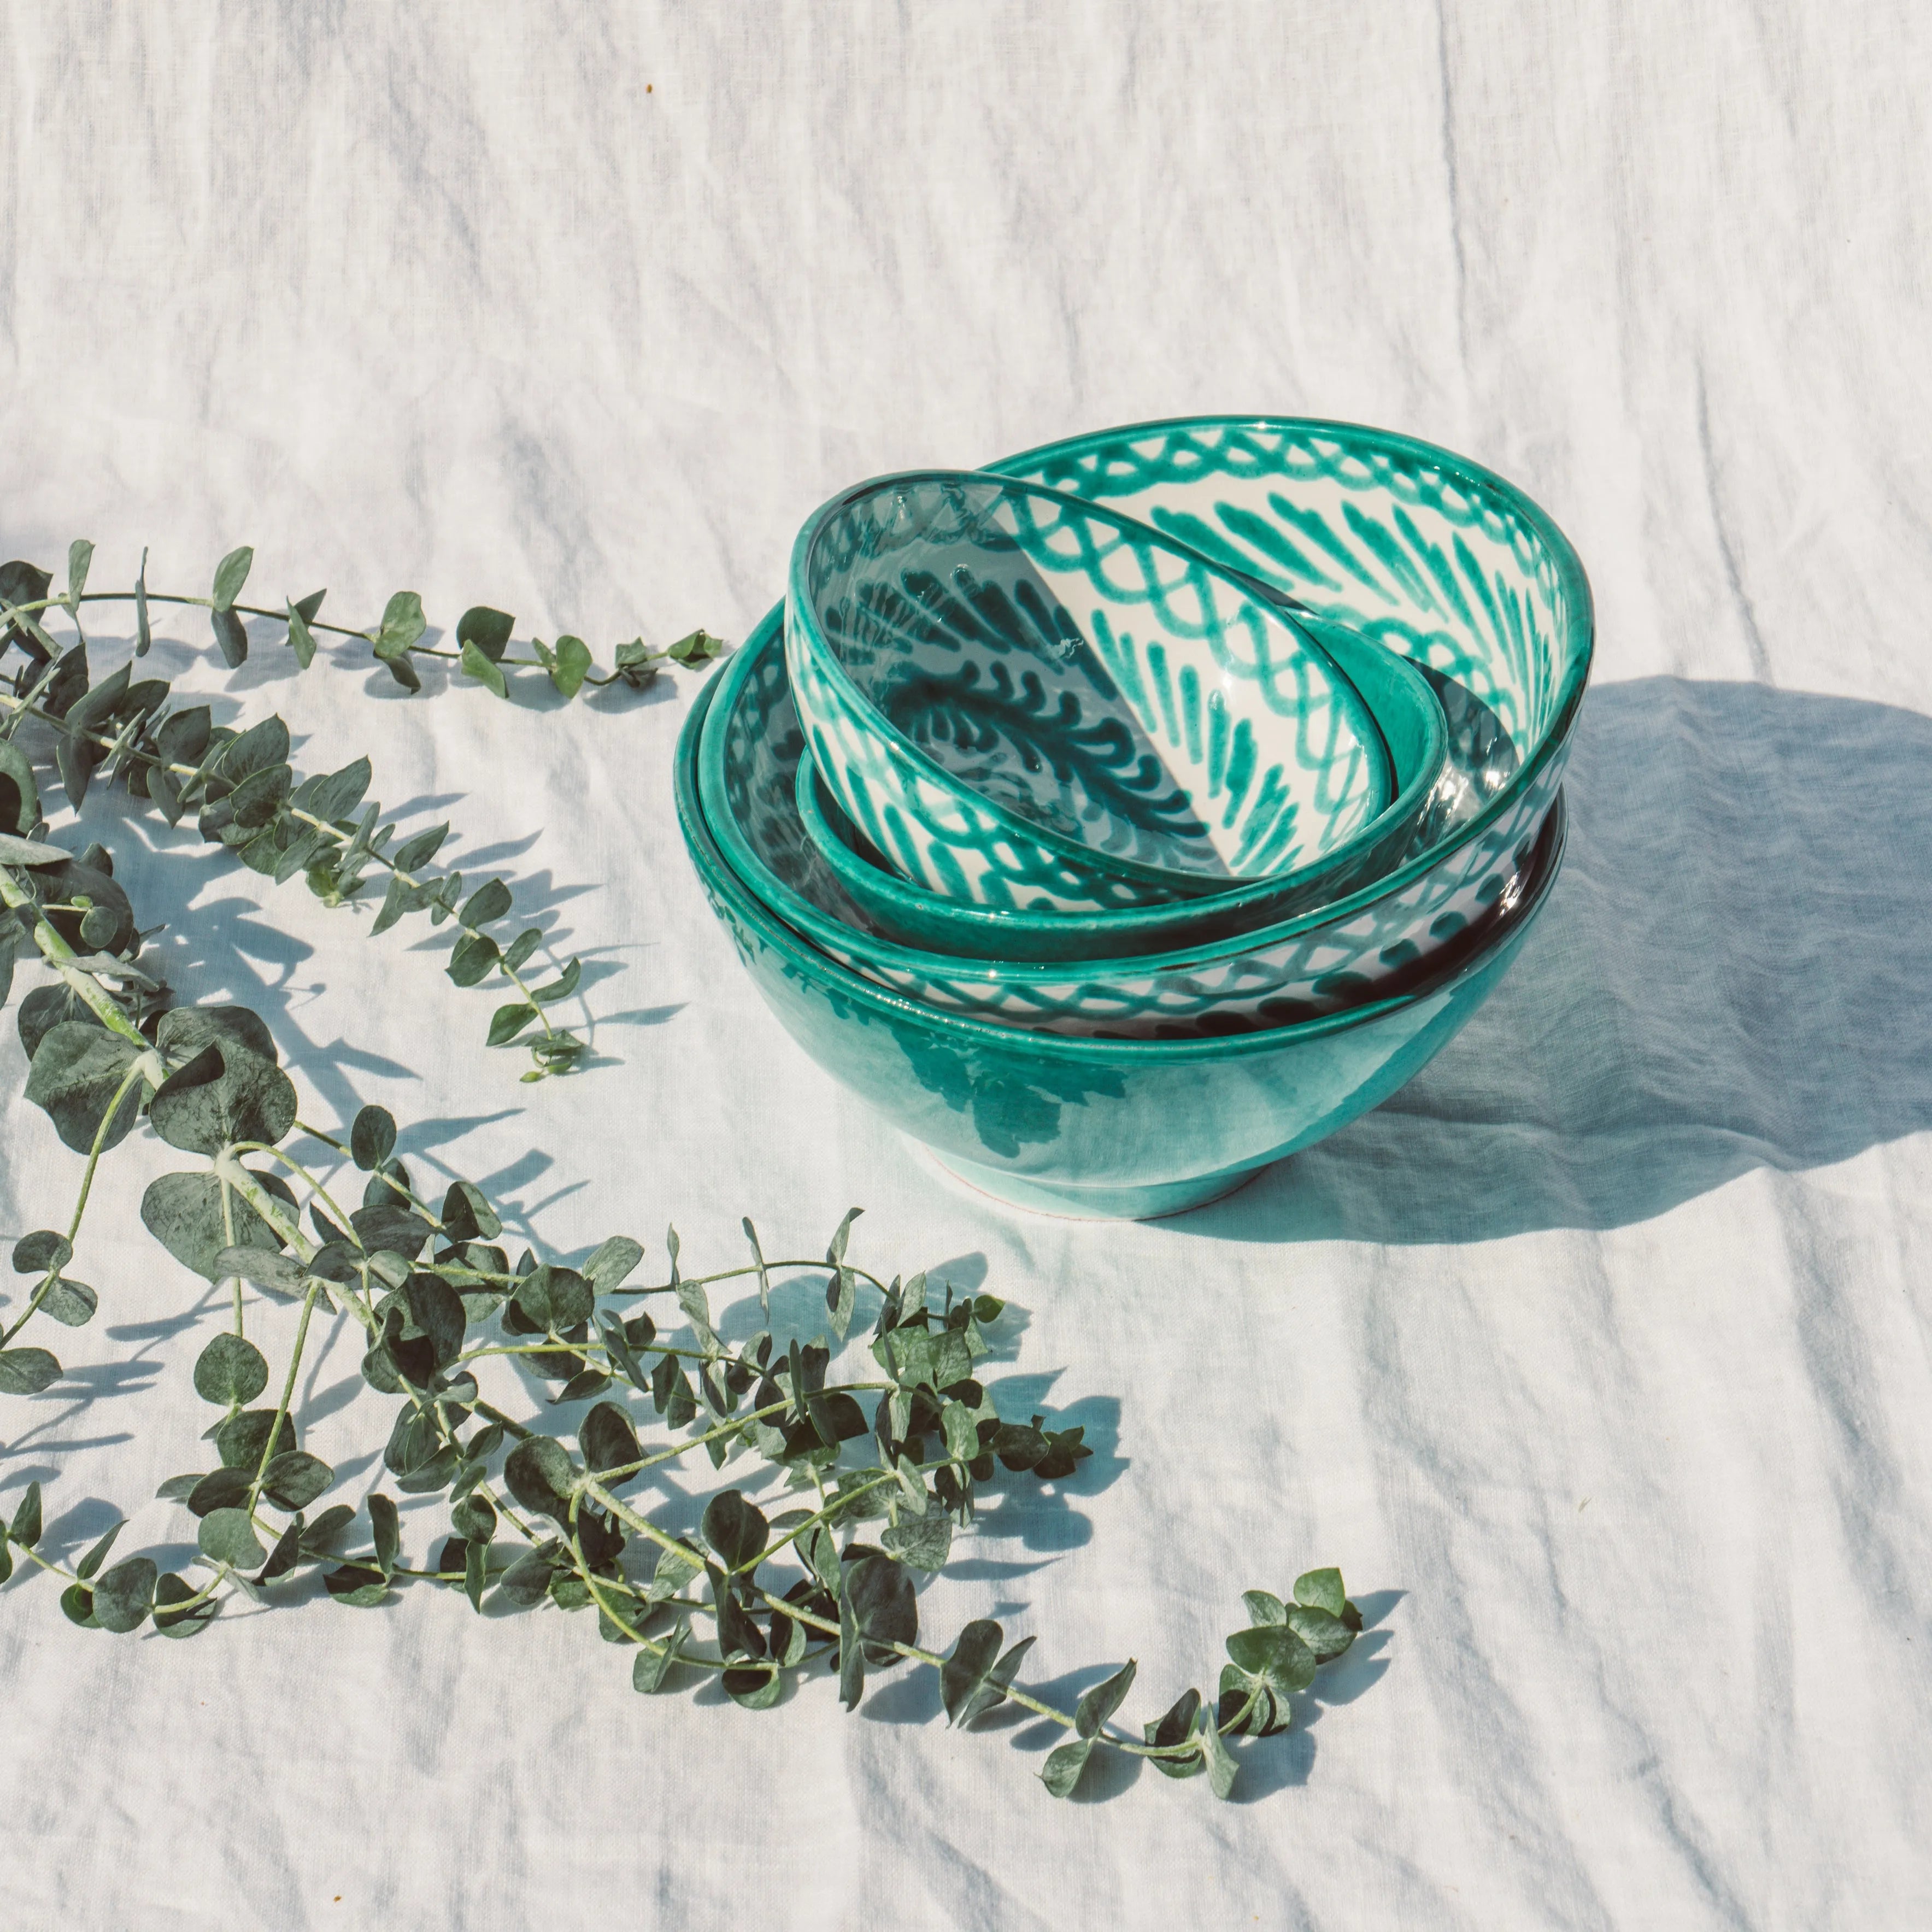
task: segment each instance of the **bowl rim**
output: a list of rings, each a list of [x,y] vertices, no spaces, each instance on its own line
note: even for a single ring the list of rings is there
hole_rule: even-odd
[[[1018,922],[1030,935],[1064,932],[1072,946],[1094,922],[1105,933],[1142,924],[1160,914],[1177,926],[1240,916],[1240,901],[1256,896],[1250,884],[1172,904],[1087,914],[1040,912],[972,905],[948,899],[887,869],[890,860],[875,866],[851,848],[828,820],[820,827],[802,807],[800,814],[806,835],[849,896],[869,913],[868,896],[908,920],[921,918],[958,928],[975,944],[998,947]],[[1430,723],[1433,753],[1375,820],[1303,872],[1268,880],[1268,896],[1321,886],[1322,880],[1355,864],[1425,805],[1446,764],[1448,728],[1441,702],[1412,658],[1370,638],[1357,634],[1364,648],[1384,652],[1399,668],[1398,677],[1412,684]],[[1002,962],[996,952],[933,955],[994,963],[1062,964],[1118,956],[1084,956],[1071,951],[1057,960]],[[1317,913],[1340,898],[1303,903],[1300,913]],[[1432,849],[1447,852],[1454,847],[1446,840]]]
[[[1220,876],[1166,867],[1112,854],[1043,824],[966,784],[902,733],[848,670],[824,632],[808,590],[810,554],[836,512],[862,499],[896,487],[922,482],[973,483],[1042,496],[1201,566],[1284,628],[1321,669],[1348,716],[1351,728],[1367,754],[1376,806],[1358,832],[1384,817],[1394,798],[1393,760],[1374,712],[1345,671],[1295,615],[1262,593],[1256,584],[1152,525],[1050,484],[990,471],[928,466],[877,475],[836,494],[808,515],[794,540],[788,570],[784,610],[787,633],[794,622],[816,663],[844,698],[862,708],[894,755],[911,764],[920,778],[987,812],[1011,835],[1088,868],[1190,899],[1241,886],[1288,887],[1356,837],[1356,832],[1296,868],[1264,874]]]
[[[1028,986],[1103,975],[1109,979],[1184,970],[1250,953],[1353,916],[1459,850],[1497,816],[1493,800],[1450,842],[1444,844],[1342,899],[1230,938],[1119,958],[1015,962],[959,956],[908,946],[843,922],[822,910],[772,871],[750,845],[728,811],[719,822],[707,816],[707,827],[736,876],[772,914],[820,949],[815,935],[890,969],[988,987]],[[720,691],[720,726],[735,707],[752,670],[776,646],[783,662],[781,605],[767,614],[711,682]],[[702,792],[721,797],[724,783],[724,730],[706,731],[698,754]],[[1510,797],[1514,782],[1496,798]]]
[[[680,826],[693,866],[707,888],[721,892],[764,940],[824,990],[877,1009],[886,1016],[1012,1058],[1038,1057],[1079,1064],[1135,1066],[1246,1058],[1368,1024],[1447,992],[1484,968],[1499,949],[1523,935],[1546,903],[1567,856],[1568,812],[1560,790],[1550,806],[1557,825],[1550,862],[1527,896],[1485,945],[1432,979],[1399,996],[1283,1026],[1193,1040],[1103,1040],[1007,1027],[944,1012],[888,990],[832,959],[784,922],[736,874],[711,832],[699,795],[699,764],[707,719],[726,676],[714,675],[700,688],[680,733],[674,760],[674,801]]]

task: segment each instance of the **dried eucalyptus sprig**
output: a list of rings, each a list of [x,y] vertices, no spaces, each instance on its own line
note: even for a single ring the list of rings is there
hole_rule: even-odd
[[[700,666],[720,654],[722,642],[700,628],[664,647],[648,646],[640,637],[616,646],[613,670],[600,676],[588,646],[576,635],[560,635],[554,645],[532,638],[530,656],[509,656],[515,620],[508,614],[482,604],[466,610],[455,627],[456,649],[423,641],[429,630],[418,592],[400,590],[389,598],[379,624],[359,630],[320,621],[324,590],[285,602],[281,610],[238,602],[254,562],[253,547],[238,546],[220,560],[207,597],[152,591],[146,584],[146,549],[134,586],[125,592],[87,591],[94,545],[80,538],[69,546],[67,587],[58,596],[51,594],[52,573],[20,559],[0,565],[0,622],[6,625],[4,642],[23,651],[29,663],[14,679],[16,695],[23,695],[41,670],[62,654],[40,620],[43,613],[63,610],[79,635],[82,604],[131,602],[137,622],[134,656],[146,656],[152,640],[148,608],[157,604],[206,608],[217,647],[231,669],[247,661],[250,645],[247,618],[278,625],[300,669],[306,670],[318,656],[317,634],[365,643],[398,682],[412,693],[423,689],[415,658],[446,659],[502,698],[508,696],[506,669],[541,668],[563,698],[616,682],[640,689],[667,665]]]
[[[15,1340],[35,1314],[79,1325],[96,1312],[96,1292],[67,1274],[103,1156],[139,1124],[202,1164],[160,1177],[142,1196],[144,1224],[185,1268],[232,1288],[232,1321],[194,1364],[195,1393],[222,1412],[210,1437],[218,1466],[172,1478],[159,1492],[195,1518],[200,1579],[165,1573],[146,1554],[109,1564],[119,1525],[71,1565],[44,1553],[40,1486],[29,1487],[0,1540],[0,1581],[11,1574],[14,1551],[63,1580],[62,1610],[82,1628],[192,1635],[234,1594],[274,1604],[305,1568],[342,1604],[377,1604],[403,1580],[464,1590],[472,1604],[595,1610],[599,1635],[630,1652],[638,1690],[715,1678],[740,1706],[767,1708],[802,1676],[833,1672],[848,1708],[862,1698],[866,1672],[908,1660],[938,1671],[948,1718],[964,1726],[1007,1701],[1071,1733],[1045,1761],[1047,1789],[1067,1796],[1100,1748],[1147,1758],[1174,1778],[1203,1772],[1225,1797],[1237,1768],[1228,1739],[1281,1730],[1322,1661],[1347,1650],[1361,1624],[1335,1570],[1305,1572],[1287,1598],[1251,1591],[1212,1706],[1190,1689],[1137,1738],[1109,1726],[1136,1677],[1131,1660],[1065,1710],[1016,1682],[1033,1638],[1010,1645],[992,1619],[969,1622],[946,1654],[920,1646],[916,1576],[944,1569],[986,1486],[1011,1478],[1063,1483],[1089,1454],[1082,1430],[1004,1418],[980,1371],[1003,1306],[913,1276],[885,1282],[848,1259],[849,1212],[820,1258],[768,1261],[748,1220],[748,1262],[704,1276],[683,1275],[674,1232],[664,1281],[633,1286],[642,1244],[614,1234],[577,1266],[504,1250],[501,1209],[474,1183],[454,1180],[436,1204],[416,1190],[388,1112],[364,1106],[342,1134],[306,1126],[267,1026],[246,1007],[166,1009],[164,991],[120,956],[76,954],[70,938],[101,909],[46,882],[76,863],[37,838],[0,842],[0,895],[56,980],[22,1003],[28,1093],[87,1160],[66,1232],[37,1230],[14,1244],[14,1268],[37,1283],[0,1347],[0,1390],[32,1394],[62,1373],[52,1353]],[[335,1484],[335,1471],[302,1445],[291,1400],[316,1318],[360,1326],[365,1383],[394,1401],[382,1461],[401,1495],[448,1498],[450,1528],[427,1563],[405,1563],[398,1502],[380,1489],[364,1499],[368,1547],[344,1551],[358,1512],[345,1501],[308,1515]],[[802,1274],[823,1280],[828,1340],[766,1327],[732,1346],[715,1324],[709,1291],[730,1280],[753,1285],[767,1323],[773,1286]],[[620,1493],[696,1451],[748,1472],[708,1497],[693,1533]],[[249,1334],[248,1284],[294,1319],[273,1408],[269,1357]],[[519,1420],[520,1368],[575,1419]],[[844,1369],[861,1292],[878,1300],[866,1366]],[[359,1208],[338,1198],[342,1174],[366,1174]],[[678,1312],[663,1331],[644,1304],[666,1297]],[[111,880],[111,860],[94,848],[93,871]]]

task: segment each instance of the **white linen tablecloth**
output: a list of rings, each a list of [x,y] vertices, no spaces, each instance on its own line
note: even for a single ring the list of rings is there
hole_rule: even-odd
[[[974,462],[1088,427],[1196,411],[1273,410],[1398,426],[1471,453],[1518,480],[1558,517],[1592,574],[1601,630],[1570,784],[1567,872],[1542,925],[1490,1006],[1412,1086],[1378,1112],[1217,1207],[1168,1224],[1084,1226],[1006,1212],[944,1179],[807,1060],[766,1013],[700,898],[668,802],[671,752],[694,681],[666,679],[647,698],[508,706],[471,686],[407,701],[365,658],[296,676],[264,644],[233,675],[214,662],[198,614],[157,647],[164,672],[244,720],[278,709],[303,770],[372,755],[376,794],[417,824],[454,820],[454,862],[514,883],[591,968],[596,1064],[580,1079],[520,1086],[512,1056],[485,1051],[487,997],[454,990],[421,922],[373,941],[294,885],[280,890],[116,794],[89,799],[184,997],[239,998],[281,1032],[307,1109],[382,1101],[436,1175],[484,1178],[566,1252],[675,1220],[688,1266],[738,1259],[748,1211],[774,1252],[814,1253],[849,1204],[867,1208],[854,1253],[884,1271],[940,1265],[1012,1300],[1010,1405],[1083,1423],[1098,1453],[1058,1500],[1004,1504],[971,1559],[924,1594],[938,1640],[969,1616],[1038,1633],[1033,1680],[1075,1690],[1132,1654],[1142,1674],[1129,1715],[1212,1682],[1241,1591],[1338,1563],[1373,1628],[1296,1726],[1246,1756],[1236,1803],[1200,1783],[1098,1774],[1078,1802],[1040,1787],[1034,1730],[950,1736],[910,1672],[879,1679],[855,1718],[817,1682],[770,1714],[645,1699],[586,1627],[557,1613],[478,1622],[459,1595],[228,1616],[191,1644],[74,1630],[44,1578],[0,1595],[4,1918],[10,1927],[1905,1927],[1932,1923],[1928,1665],[1932,1665],[1932,30],[1906,5],[14,6],[0,20],[0,551],[59,568],[70,537],[98,542],[94,578],[195,590],[232,545],[256,548],[252,591],[330,587],[325,616],[372,622],[391,590],[422,592],[434,621],[485,601],[517,613],[520,634],[742,637],[776,595],[794,530],[833,490],[860,476]],[[143,1498],[198,1466],[188,1364],[218,1324],[216,1299],[165,1260],[134,1213],[166,1150],[131,1143],[110,1165],[78,1268],[101,1290],[92,1327],[58,1338],[74,1372],[0,1409],[0,1503],[46,1484],[50,1547],[76,1550],[123,1508],[130,1547],[179,1537],[182,1519]],[[44,1225],[70,1199],[77,1160],[22,1097],[10,1017],[0,1044],[0,1234]],[[330,1336],[304,1375],[302,1419],[352,1496],[380,1476],[386,1405],[355,1400],[359,1342]],[[441,1506],[405,1518],[406,1546],[424,1552]]]

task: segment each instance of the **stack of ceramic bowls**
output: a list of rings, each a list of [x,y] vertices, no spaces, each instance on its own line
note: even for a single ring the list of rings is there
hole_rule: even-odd
[[[1403,1083],[1462,1027],[1513,959],[1561,866],[1566,826],[1559,782],[1592,650],[1591,596],[1576,554],[1548,517],[1508,483],[1462,458],[1389,433],[1316,420],[1199,418],[1102,431],[970,472],[927,471],[877,479],[840,494],[809,518],[796,542],[786,595],[698,699],[679,747],[680,820],[704,884],[770,1007],[807,1053],[977,1188],[1060,1214],[1146,1217],[1200,1204],[1353,1119]]]

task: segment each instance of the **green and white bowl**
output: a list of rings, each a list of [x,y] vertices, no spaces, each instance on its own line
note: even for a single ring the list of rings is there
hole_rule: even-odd
[[[699,695],[680,738],[676,776],[679,820],[702,884],[764,1000],[792,1037],[830,1075],[932,1151],[956,1175],[1002,1200],[1066,1216],[1136,1218],[1175,1213],[1229,1192],[1260,1168],[1322,1138],[1388,1096],[1455,1035],[1496,986],[1548,895],[1562,860],[1560,800],[1518,904],[1483,944],[1470,944],[1407,998],[1374,1003],[1297,1026],[1186,1042],[1089,1040],[984,1024],[893,994],[829,959],[774,914],[739,875],[710,831],[698,787],[708,716],[726,695],[726,680],[716,677]]]
[[[781,920],[850,971],[922,1005],[999,1026],[1133,1040],[1192,1038],[1289,1024],[1407,991],[1435,971],[1441,952],[1474,923],[1492,924],[1522,890],[1521,874],[1558,789],[1555,772],[1518,794],[1514,811],[1492,817],[1480,832],[1336,903],[1232,938],[1142,957],[1036,963],[957,958],[902,946],[881,934],[832,871],[804,830],[796,806],[796,772],[807,744],[791,694],[779,610],[772,610],[721,673],[699,754],[702,802],[712,833],[738,878]]]
[[[1360,838],[1390,799],[1389,757],[1373,718],[1345,675],[1277,602],[1148,526],[1048,490],[962,472],[928,472],[877,479],[838,496],[808,519],[796,542],[787,596],[787,646],[794,692],[821,774],[841,806],[890,862],[927,890],[964,904],[1062,912],[1163,902],[1245,880],[1294,878]]]
[[[1165,950],[1186,941],[1202,944],[1334,902],[1381,878],[1412,849],[1425,849],[1480,806],[1485,785],[1502,766],[1496,731],[1457,733],[1458,768],[1449,768],[1450,734],[1439,684],[1405,658],[1341,626],[1312,619],[1308,627],[1367,704],[1389,751],[1396,794],[1378,818],[1320,862],[1264,890],[1204,896],[1182,905],[1115,912],[1106,916],[1029,914],[958,903],[911,884],[893,871],[830,796],[810,757],[799,762],[796,797],[800,822],[821,857],[876,932],[911,948],[968,958],[1010,961],[1084,961]],[[1458,705],[1460,722],[1470,706]]]

